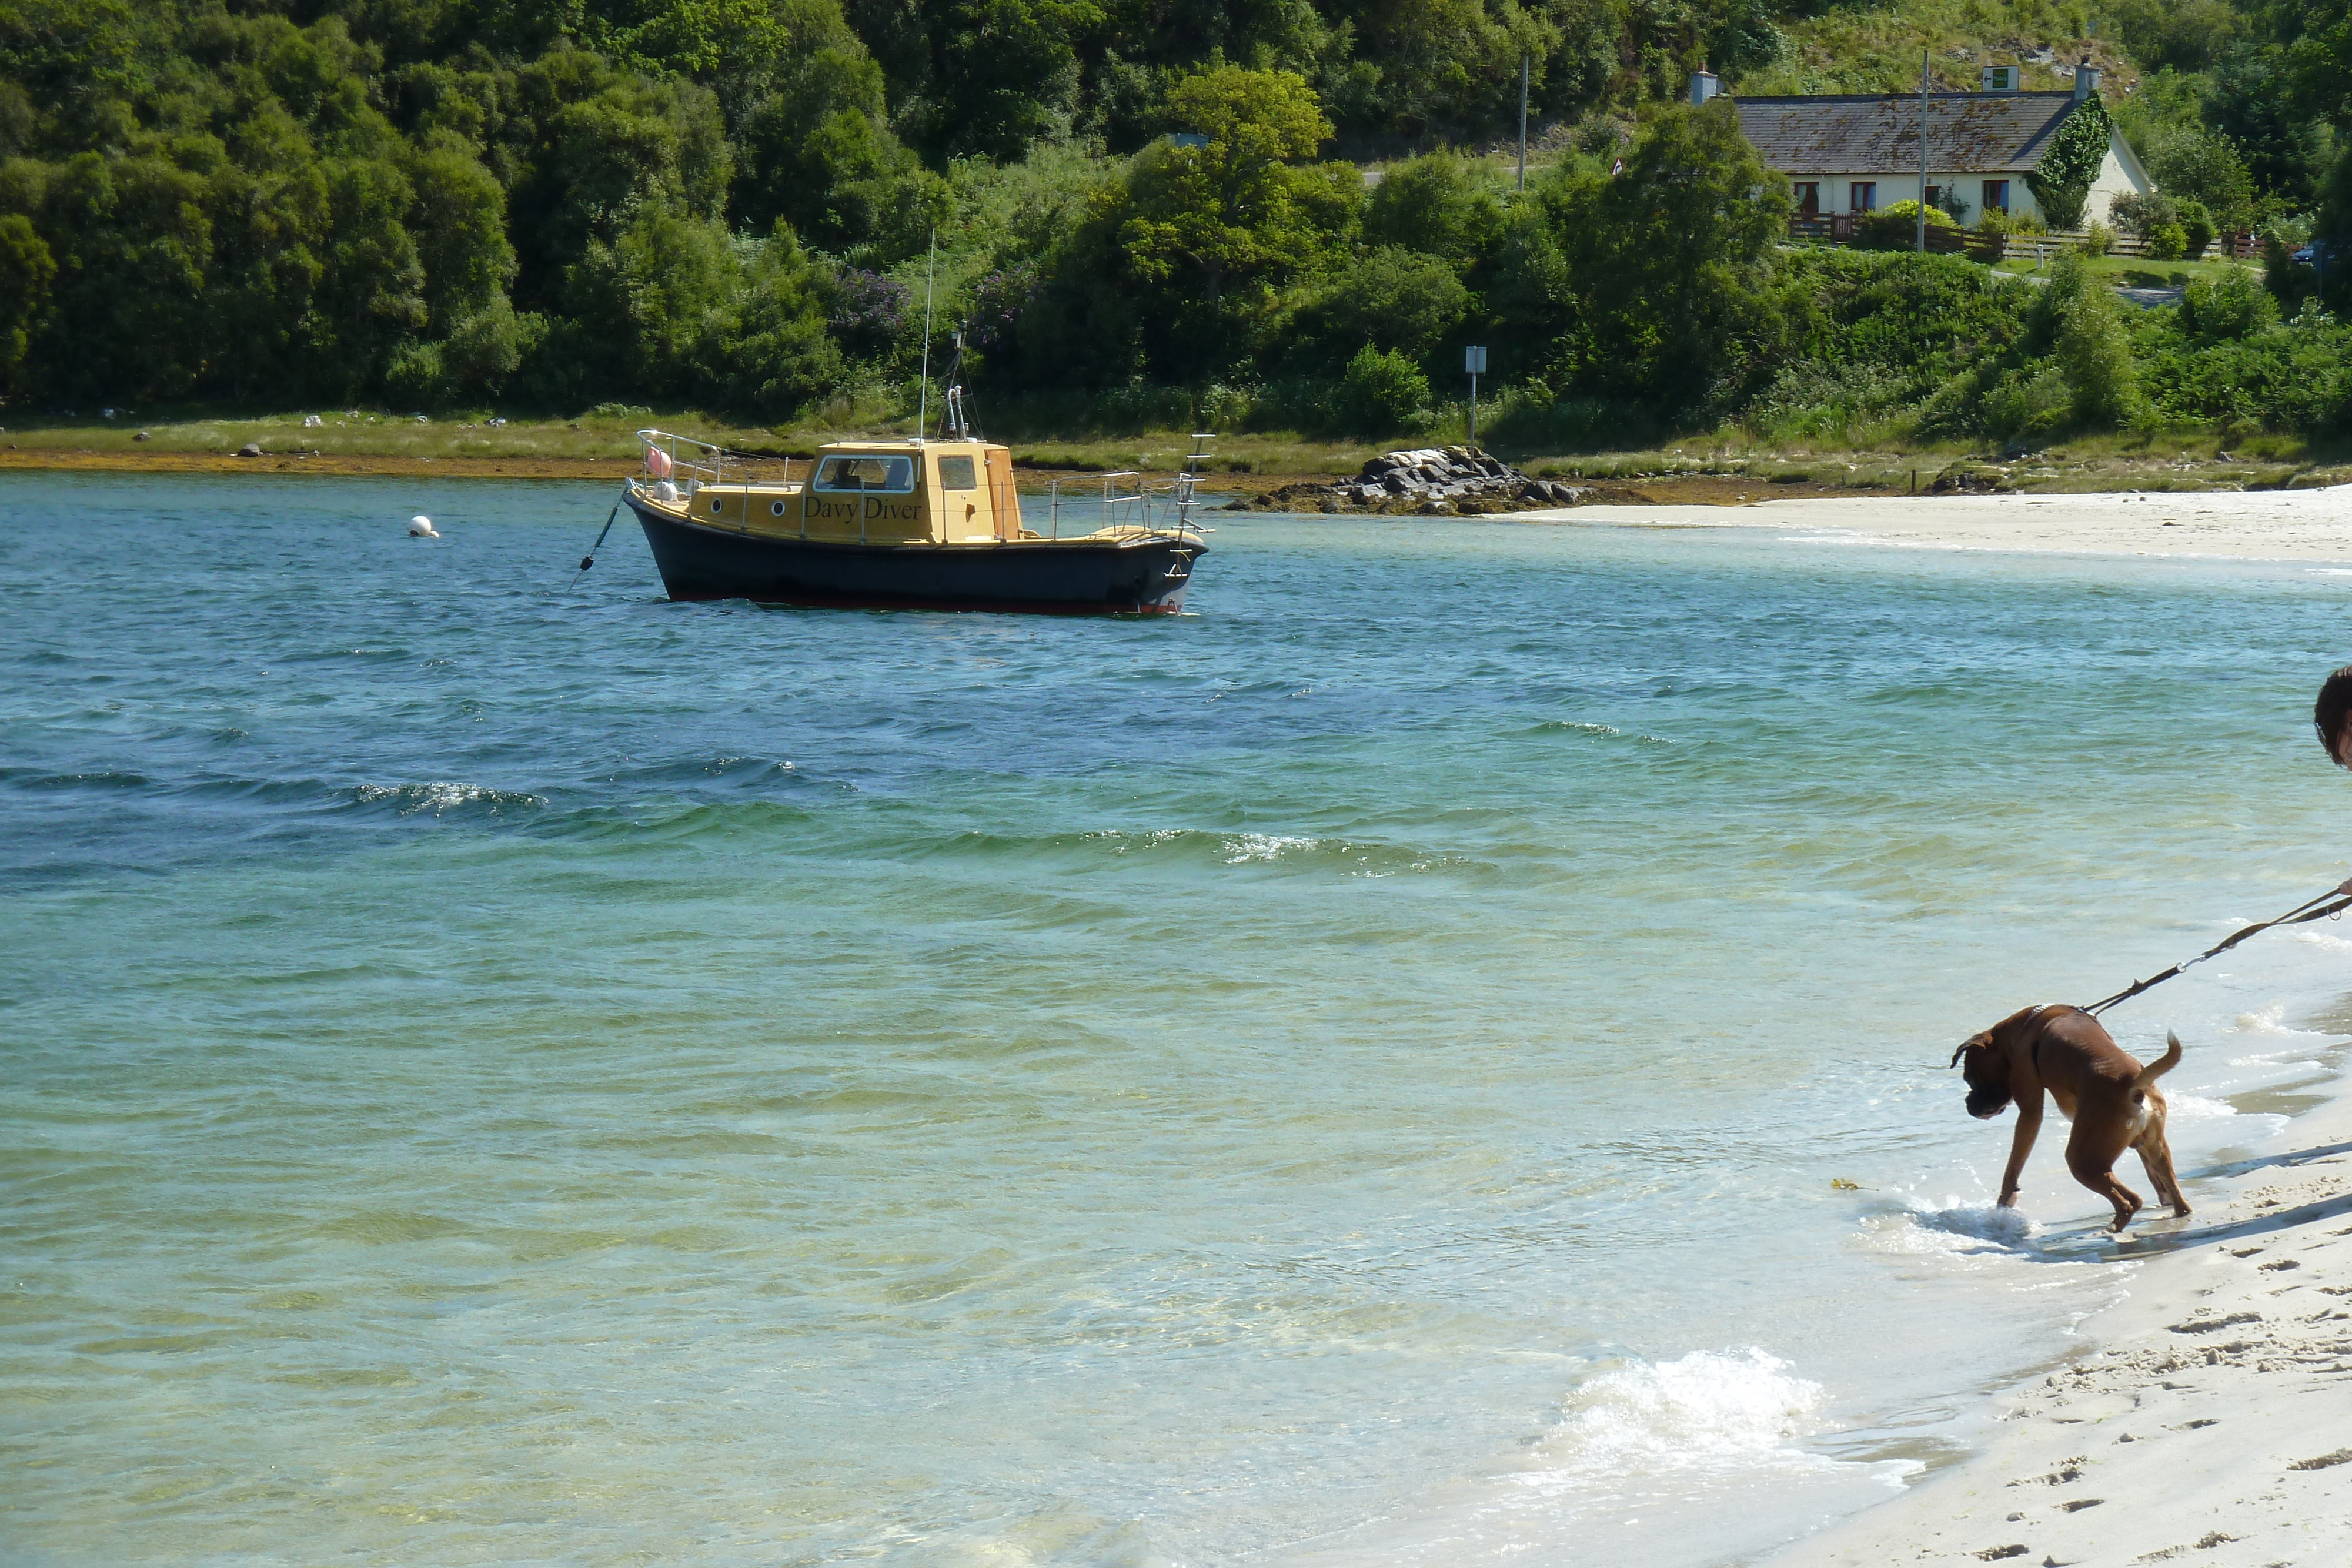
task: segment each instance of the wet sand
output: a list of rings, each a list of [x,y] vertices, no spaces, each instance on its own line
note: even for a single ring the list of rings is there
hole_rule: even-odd
[[[1767,1560],[1771,1568],[1871,1568],[2015,1560],[2022,1564],[2126,1564],[2179,1561],[2203,1568],[2275,1568],[2352,1561],[2352,1100],[2338,1099],[2293,1121],[2259,1155],[2201,1173],[2183,1171],[2192,1216],[2137,1223],[2116,1254],[2147,1257],[2119,1304],[2084,1322],[2078,1355],[1999,1396],[1991,1439],[1983,1453]],[[2030,1211],[2032,1183],[2066,1180],[2047,1148],[2028,1169]],[[2135,1159],[2120,1174],[2144,1190]]]

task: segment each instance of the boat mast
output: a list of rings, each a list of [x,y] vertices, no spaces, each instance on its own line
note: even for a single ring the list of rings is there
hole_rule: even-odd
[[[930,232],[927,275],[926,308],[922,359],[921,383],[919,398],[919,420],[916,438],[919,444],[923,440],[927,426],[928,368],[932,323],[933,291],[935,283],[936,232],[934,227]]]

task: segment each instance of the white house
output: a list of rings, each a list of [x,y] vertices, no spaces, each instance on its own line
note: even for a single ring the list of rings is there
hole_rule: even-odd
[[[1797,213],[1808,217],[1861,214],[1922,195],[1920,149],[1923,97],[1916,94],[1735,97],[1743,131],[1767,164],[1790,180]],[[2086,63],[2077,70],[2074,91],[1931,92],[1926,96],[1927,199],[1974,225],[1986,208],[2042,215],[2026,179],[2050,150],[2063,124],[2096,89],[2099,72]],[[2084,222],[2108,222],[2111,203],[2125,193],[2149,193],[2154,185],[2123,135],[2110,128],[2109,145],[2085,202]],[[1692,83],[1694,102],[1713,97],[1715,78],[1703,72]]]

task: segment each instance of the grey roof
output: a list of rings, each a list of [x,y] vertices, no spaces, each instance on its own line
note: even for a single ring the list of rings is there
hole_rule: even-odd
[[[1914,171],[1919,167],[1920,97],[1916,94],[1735,98],[1743,131],[1768,166],[1788,176]],[[1928,95],[1928,162],[1931,174],[2026,173],[2036,167],[2077,100],[2070,91],[2006,93],[1946,92]]]

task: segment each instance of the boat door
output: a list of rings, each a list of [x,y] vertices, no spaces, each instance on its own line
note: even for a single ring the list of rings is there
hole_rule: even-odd
[[[993,514],[995,537],[1000,539],[1019,539],[1023,534],[1017,491],[1014,486],[1008,448],[991,446],[983,449],[989,494]]]

